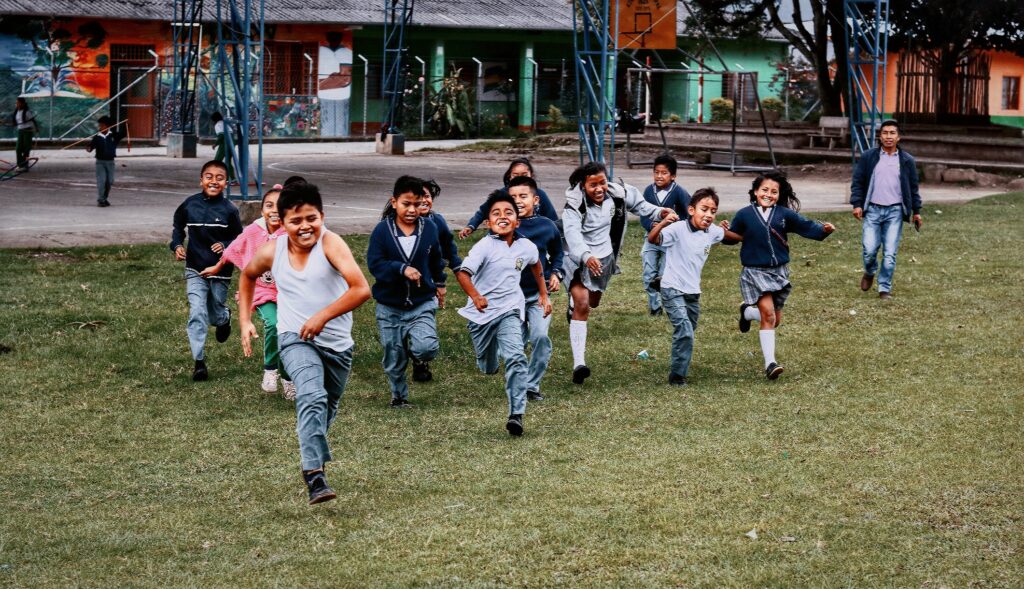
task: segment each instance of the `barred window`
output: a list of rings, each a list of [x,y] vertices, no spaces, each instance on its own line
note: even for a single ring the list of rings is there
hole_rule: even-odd
[[[1020,77],[1002,77],[1002,109],[1007,110],[1016,110],[1020,109]]]
[[[263,92],[267,95],[312,95],[316,93],[318,47],[314,44],[297,42],[274,41],[264,43],[263,77]],[[312,63],[306,56],[312,57]]]

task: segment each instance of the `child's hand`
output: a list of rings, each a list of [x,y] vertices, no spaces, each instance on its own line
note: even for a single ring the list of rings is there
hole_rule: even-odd
[[[826,234],[830,234],[834,232],[835,231],[835,227],[833,224],[829,223],[823,223],[823,228]]]
[[[548,297],[539,298],[538,305],[543,311],[543,317],[548,317],[552,312],[552,306]]]
[[[473,228],[467,226],[460,230],[457,235],[461,239],[465,239],[473,233]]]
[[[602,272],[602,267],[600,261],[596,257],[592,256],[586,261],[586,264],[585,264],[593,276],[597,277],[601,276]]]
[[[250,321],[240,324],[240,338],[244,356],[246,357],[250,357],[252,353],[252,347],[251,340],[260,338],[254,324]]]
[[[558,291],[560,287],[560,280],[557,274],[553,273],[552,274],[548,281],[547,288],[549,293]]]
[[[472,299],[475,307],[479,312],[485,311],[488,305],[487,298],[478,295]]]
[[[727,230],[730,228],[730,222],[727,220],[722,220],[719,224],[720,227]]]
[[[673,211],[671,211],[663,218],[662,223],[666,224],[670,224],[675,222],[679,220],[678,214]]]
[[[407,266],[403,272],[404,276],[411,281],[416,283],[417,286],[419,286],[422,275],[417,269],[411,266]]]
[[[300,329],[300,338],[305,341],[311,341],[322,331],[327,321],[327,320],[320,311],[307,320]]]
[[[438,304],[441,309],[445,309],[446,291],[446,287],[441,286],[436,289]]]
[[[174,252],[176,261],[184,261],[186,258],[186,251],[184,247],[179,245],[175,248]]]
[[[211,246],[211,250],[215,253],[219,254],[223,252],[224,250],[224,246],[221,242],[216,242]]]
[[[217,273],[220,269],[219,265],[214,265],[204,269],[199,273],[202,277],[206,278],[211,276]]]

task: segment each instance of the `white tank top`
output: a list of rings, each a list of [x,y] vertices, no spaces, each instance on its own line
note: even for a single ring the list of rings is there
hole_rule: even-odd
[[[278,324],[278,334],[289,332],[299,335],[302,326],[309,318],[341,297],[350,288],[346,280],[330,263],[323,250],[323,241],[326,231],[322,231],[320,238],[310,252],[305,268],[301,271],[294,270],[290,262],[288,248],[289,237],[285,234],[276,240],[272,271],[277,288]],[[347,350],[354,344],[351,336],[352,324],[352,314],[348,312],[329,321],[313,341],[320,346],[340,352]]]

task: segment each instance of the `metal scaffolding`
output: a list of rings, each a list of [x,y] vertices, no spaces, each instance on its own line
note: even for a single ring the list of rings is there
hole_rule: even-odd
[[[224,139],[228,156],[234,164],[234,172],[239,184],[239,199],[246,200],[259,198],[262,188],[263,90],[263,71],[264,0],[216,0],[217,25],[216,74],[214,78],[217,82],[217,101],[225,123]],[[256,143],[257,153],[255,166],[250,159],[250,143]],[[228,187],[228,197],[232,196]]]
[[[170,117],[170,132],[192,135],[196,134],[195,117],[196,93],[201,48],[203,0],[175,0],[172,22],[173,36],[173,73],[170,92],[167,96],[168,106],[165,111]]]
[[[844,0],[844,13],[846,25],[845,37],[848,62],[848,101],[847,108],[850,128],[852,157],[856,159],[858,155],[873,146],[875,134],[881,123],[885,101],[886,83],[886,67],[888,39],[889,0]]]
[[[618,36],[618,0],[573,0],[574,13],[573,24],[577,33],[574,37],[574,49],[578,111],[578,127],[580,143],[580,162],[592,161],[606,163],[611,176],[614,172],[615,109],[616,91],[615,79]],[[615,6],[614,14],[610,14],[611,1]]]
[[[410,24],[413,14],[414,0],[385,0],[384,13],[383,96],[388,106],[381,127],[381,137],[391,134],[401,133],[405,85],[405,72],[403,58],[406,51],[404,34],[406,25]]]

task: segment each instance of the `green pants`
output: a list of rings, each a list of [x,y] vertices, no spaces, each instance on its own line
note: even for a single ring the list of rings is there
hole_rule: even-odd
[[[277,306],[275,302],[267,302],[255,308],[264,324],[264,368],[267,370],[278,369],[280,377],[284,380],[291,380],[288,376],[280,359],[277,328]]]
[[[30,156],[34,131],[32,128],[18,130],[16,146],[16,159],[18,167],[25,165]]]
[[[228,178],[230,180],[235,180],[232,164],[232,159],[226,152],[226,142],[223,134],[218,134],[216,144],[215,142],[216,150],[214,160],[226,163]],[[224,158],[228,155],[227,159]]]

